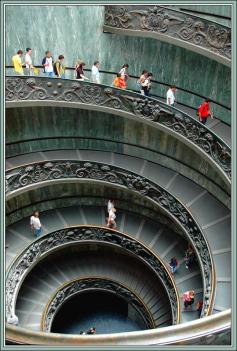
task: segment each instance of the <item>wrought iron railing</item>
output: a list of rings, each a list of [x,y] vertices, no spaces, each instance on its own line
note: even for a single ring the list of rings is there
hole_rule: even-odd
[[[106,245],[114,245],[128,252],[144,262],[157,276],[162,283],[167,293],[170,303],[173,324],[179,323],[180,319],[180,306],[179,297],[175,283],[171,275],[162,260],[143,244],[123,233],[108,228],[92,226],[78,226],[65,228],[45,235],[37,239],[26,248],[21,253],[10,266],[6,276],[6,319],[9,324],[13,316],[16,316],[15,312],[15,308],[18,292],[23,281],[32,268],[36,265],[38,261],[42,259],[54,251],[67,245],[73,245],[84,242],[106,243]]]
[[[139,314],[144,322],[147,329],[151,329],[156,328],[157,325],[150,310],[138,295],[127,286],[117,281],[111,279],[100,277],[85,277],[87,278],[75,279],[64,284],[51,296],[49,301],[47,304],[42,317],[41,324],[41,331],[51,332],[53,322],[56,315],[63,304],[76,295],[90,291],[105,291],[114,294],[119,297],[126,301],[128,305],[132,306]]]
[[[135,346],[154,345],[209,345],[213,347],[215,345],[231,345],[231,311],[230,309],[214,315],[193,321],[172,326],[145,331],[100,335],[95,335],[92,337],[89,335],[76,335],[40,332],[36,332],[25,329],[12,326],[7,326],[6,331],[6,338],[9,342],[19,344],[57,346],[74,346],[79,345],[102,346],[111,345],[115,346],[128,345]]]
[[[181,105],[188,107],[196,111],[201,102],[208,97],[187,88],[181,87],[176,84],[177,91],[176,92],[176,102]],[[231,107],[224,103],[213,99],[209,97],[210,101],[212,110],[214,117],[221,120],[225,123],[230,124],[231,116]],[[154,79],[151,80],[152,83],[151,96],[158,99],[165,99],[168,88],[175,82],[165,82]],[[113,81],[117,74],[117,72],[113,71],[108,71],[100,69],[100,79],[102,84],[111,86]],[[127,89],[133,91],[140,93],[140,91],[138,90],[136,82],[140,77],[129,73],[129,78],[127,81]],[[66,67],[65,74],[65,79],[75,79],[75,67]],[[14,67],[9,65],[10,66],[5,66],[6,70],[5,74],[8,76],[14,76],[15,74]],[[45,73],[43,71],[43,66],[39,65],[33,66],[39,69],[38,76],[45,76]],[[91,69],[84,68],[86,76],[90,79],[91,77]],[[225,121],[223,120],[223,116],[225,116]]]
[[[148,179],[130,171],[113,166],[96,162],[86,161],[57,161],[45,161],[34,163],[20,167],[13,168],[6,173],[6,200],[14,196],[24,188],[29,189],[33,186],[54,181],[74,179],[78,181],[80,179],[87,179],[106,182],[118,186],[122,186],[143,196],[147,199],[152,201],[168,214],[168,216],[176,222],[192,244],[198,257],[202,271],[203,279],[204,302],[201,316],[207,315],[211,313],[213,305],[215,288],[215,270],[213,260],[209,246],[201,229],[191,214],[186,207],[166,190]]]
[[[152,98],[147,98],[139,94],[126,90],[118,89],[102,85],[72,80],[53,79],[49,79],[45,77],[6,77],[6,106],[14,106],[18,102],[36,101],[45,103],[49,101],[78,104],[86,104],[91,106],[95,106],[99,109],[119,114],[125,113],[152,122],[157,126],[164,129],[169,133],[174,134],[183,141],[192,145],[200,152],[212,163],[218,168],[224,178],[229,184],[231,177],[231,152],[229,147],[217,135],[190,116],[177,109],[173,108],[162,102]]]
[[[216,60],[228,66],[231,66],[231,29],[215,22],[176,10],[162,6],[152,5],[109,5],[105,7],[105,13],[104,30],[109,31],[112,29],[121,30],[125,34],[130,32],[134,34],[137,32],[141,35],[148,32],[148,36],[156,37],[161,40],[171,42],[175,44],[203,54]]]

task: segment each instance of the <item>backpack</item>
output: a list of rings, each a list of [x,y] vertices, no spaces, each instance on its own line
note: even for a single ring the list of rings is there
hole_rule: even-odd
[[[55,75],[58,76],[57,68],[56,67],[56,63],[59,63],[59,71],[60,69],[61,63],[59,61],[55,61],[57,62],[53,63],[53,70]]]
[[[45,74],[45,68],[44,64],[46,63],[46,57],[44,57],[42,61],[43,71]]]
[[[137,80],[136,83],[136,90],[139,90],[140,93],[141,88],[141,84],[139,80]]]

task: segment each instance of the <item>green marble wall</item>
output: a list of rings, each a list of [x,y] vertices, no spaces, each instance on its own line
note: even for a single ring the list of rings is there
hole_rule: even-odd
[[[55,58],[60,54],[64,54],[66,65],[73,66],[78,58],[83,58],[89,69],[96,59],[101,60],[101,70],[118,71],[124,62],[130,65],[129,72],[134,75],[138,75],[145,67],[154,73],[154,79],[164,82],[173,84],[211,98],[230,107],[230,87],[231,73],[229,68],[207,58],[182,48],[169,44],[150,39],[103,33],[103,20],[104,10],[103,6],[7,6],[6,11],[6,64],[11,64],[11,57],[20,48],[24,49],[29,46],[33,48],[33,64],[41,64],[45,50],[50,49]],[[201,99],[194,98],[177,91],[177,99],[195,107],[199,106]],[[219,108],[215,108],[214,113],[226,123],[230,123],[230,114]],[[111,84],[113,77],[105,78],[105,83]],[[161,93],[165,96],[165,89],[160,89]]]
[[[76,109],[49,107],[29,107],[25,108],[15,108],[7,109],[6,128],[6,156],[11,157],[20,154],[46,150],[69,149],[84,149],[108,151],[135,156],[158,163],[163,162],[163,165],[175,170],[193,180],[214,194],[222,192],[222,189],[227,193],[229,192],[228,187],[213,167],[208,165],[206,174],[201,175],[203,162],[202,156],[177,139],[168,134],[142,122],[100,112]],[[217,184],[221,189],[216,188]]]
[[[231,26],[231,20],[214,16],[212,15],[219,15],[225,17],[231,17],[231,5],[226,5],[228,4],[224,5],[226,6],[214,4],[216,5],[200,5],[202,4],[196,5],[188,5],[185,4],[181,5],[176,5],[170,6],[176,9],[180,10],[180,9],[190,11],[189,13],[195,15],[200,16],[209,20],[217,22],[226,26]],[[202,14],[196,14],[193,12],[191,12],[192,10],[202,12]]]

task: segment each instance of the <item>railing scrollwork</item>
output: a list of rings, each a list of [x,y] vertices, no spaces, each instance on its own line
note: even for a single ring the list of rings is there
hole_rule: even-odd
[[[73,296],[86,292],[91,291],[104,291],[115,294],[123,299],[139,313],[148,329],[152,329],[156,327],[155,322],[150,311],[137,295],[127,287],[118,282],[109,279],[93,277],[84,278],[72,281],[66,284],[58,290],[50,300],[46,307],[43,315],[42,324],[42,330],[49,332],[51,331],[53,321],[59,309],[65,302]]]
[[[101,85],[97,85],[92,83],[79,82],[74,80],[48,79],[44,77],[6,77],[6,106],[14,106],[14,103],[26,101],[52,101],[87,104],[110,109],[112,113],[119,113],[124,112],[154,123],[154,125],[161,125],[169,132],[175,133],[179,137],[190,142],[210,160],[221,170],[221,173],[229,183],[231,178],[231,150],[217,135],[190,116],[155,99],[151,98],[147,98],[141,95],[127,90],[123,90]]]
[[[82,179],[88,179],[105,182],[124,187],[140,194],[148,199],[153,201],[167,213],[179,226],[192,244],[198,256],[203,274],[204,288],[204,303],[202,316],[209,314],[213,301],[213,292],[215,288],[214,265],[210,249],[201,229],[188,210],[173,196],[165,189],[146,178],[137,175],[132,172],[113,166],[96,162],[74,161],[46,161],[35,163],[22,167],[14,168],[7,172],[6,177],[6,198],[8,199],[10,195],[13,196],[22,188],[49,181],[55,180],[59,181],[60,179],[64,181],[69,178],[77,180]]]
[[[104,26],[105,30],[109,30],[111,28],[121,29],[125,35],[127,30],[161,34],[169,38],[178,39],[183,42],[190,44],[191,51],[193,46],[200,48],[200,53],[204,53],[205,50],[214,54],[213,58],[222,63],[230,67],[231,59],[231,29],[220,24],[183,12],[161,6],[156,6],[152,7],[147,5],[140,5],[135,6],[131,5],[123,6],[109,5],[105,7],[105,17]],[[177,39],[176,44],[180,45]]]
[[[167,293],[171,307],[173,324],[179,323],[180,317],[180,304],[177,289],[171,275],[163,262],[142,244],[138,241],[120,232],[107,228],[91,226],[80,226],[76,227],[70,227],[47,234],[37,239],[24,250],[12,264],[8,271],[6,279],[6,321],[15,315],[15,308],[18,292],[24,279],[37,262],[51,252],[66,245],[84,242],[88,242],[104,243],[117,246],[134,255],[147,264],[157,276],[162,283]]]

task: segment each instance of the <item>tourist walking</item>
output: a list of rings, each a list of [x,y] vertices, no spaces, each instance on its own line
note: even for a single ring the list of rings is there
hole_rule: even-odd
[[[167,98],[166,103],[170,106],[174,106],[175,102],[175,94],[176,90],[177,90],[175,85],[172,85],[168,90],[166,96]]]
[[[112,200],[108,200],[107,207],[107,212],[109,213],[112,208],[115,208],[115,202],[112,198]]]
[[[178,265],[179,264],[177,259],[176,257],[172,257],[169,263],[170,269],[171,269],[171,273],[173,274],[177,271]]]
[[[58,58],[58,60],[54,63],[53,68],[54,66],[54,72],[55,76],[57,76],[59,78],[65,79],[65,66],[63,62],[64,61],[64,57],[63,55],[59,55]]]
[[[194,302],[194,298],[195,294],[194,290],[189,290],[191,291],[187,291],[183,294],[184,308],[186,311],[188,307],[188,306],[192,306]]]
[[[203,124],[205,125],[208,117],[210,116],[213,120],[213,114],[210,110],[210,101],[207,97],[198,109],[199,121]]]
[[[84,71],[83,68],[85,67],[85,63],[83,61],[79,60],[76,65],[75,69],[76,73],[76,79],[81,81],[88,80],[88,78],[84,75]]]
[[[52,54],[50,51],[46,51],[45,54],[45,56],[42,61],[42,65],[44,68],[44,73],[49,77],[53,77],[54,75],[53,63],[54,63],[53,59]]]
[[[148,73],[146,78],[145,79],[143,83],[141,83],[141,94],[147,96],[149,96],[149,92],[151,88],[151,80],[153,75],[152,73]]]
[[[32,64],[32,60],[31,56],[32,50],[31,48],[26,48],[25,61],[27,75],[31,75],[30,76],[34,75],[34,68]]]
[[[92,67],[91,72],[91,81],[94,83],[100,84],[100,80],[99,67],[100,64],[99,61],[95,61]]]
[[[116,223],[115,221],[116,217],[116,213],[115,215],[116,209],[113,207],[112,207],[109,212],[108,220],[107,223],[107,227],[112,228],[116,228]]]
[[[41,223],[39,217],[39,212],[37,211],[35,211],[31,217],[30,220],[30,225],[33,232],[36,237],[36,238],[40,236],[42,233],[42,228]]]
[[[184,262],[185,260],[185,266],[187,269],[191,269],[193,266],[195,259],[195,255],[193,250],[190,244],[189,243],[188,248],[185,253]]]
[[[139,79],[137,80],[136,85],[137,89],[141,92],[142,95],[142,84],[144,84],[144,83],[147,78],[149,72],[147,70],[143,70],[143,71]]]
[[[125,78],[122,78],[120,73],[118,73],[116,78],[115,78],[113,82],[113,86],[117,88],[124,89],[126,88],[126,83],[124,79]]]
[[[87,332],[87,334],[91,335],[96,334],[96,329],[97,328],[94,327],[90,328]]]
[[[22,50],[18,50],[16,55],[13,56],[12,59],[13,64],[14,68],[15,71],[17,75],[22,75],[24,74],[23,69],[23,64],[21,59],[23,54],[23,51]]]
[[[201,314],[203,306],[203,300],[199,300],[196,306],[196,309],[198,313],[199,319],[201,316]]]
[[[128,70],[129,66],[128,64],[124,64],[119,72],[120,75],[121,73],[121,80],[123,80],[123,89],[126,89],[126,84],[128,77],[129,79]]]

